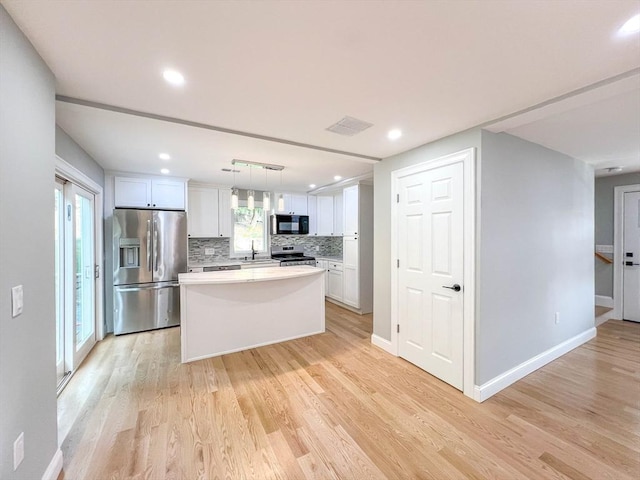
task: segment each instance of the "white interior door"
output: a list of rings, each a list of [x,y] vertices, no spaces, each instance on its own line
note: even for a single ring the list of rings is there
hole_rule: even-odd
[[[624,197],[623,253],[623,319],[640,322],[640,192],[625,192]]]
[[[398,308],[398,341],[399,355],[460,390],[463,388],[463,356],[464,346],[463,329],[464,241],[464,171],[462,161],[421,171],[397,179],[396,190],[399,194],[397,208]]]

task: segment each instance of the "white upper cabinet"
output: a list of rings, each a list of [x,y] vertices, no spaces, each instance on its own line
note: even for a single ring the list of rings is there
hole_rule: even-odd
[[[354,186],[348,187],[343,190],[343,226],[344,224],[343,236],[349,236],[358,235],[359,231],[359,186],[355,184]]]
[[[342,192],[333,196],[334,214],[333,223],[334,221],[333,229],[334,235],[341,236],[343,235],[343,196]]]
[[[152,180],[152,187],[151,191],[152,197],[152,205],[156,208],[185,210],[185,182],[172,180],[166,179],[168,180]]]
[[[233,213],[231,209],[231,188],[221,188],[218,192],[219,196],[218,207],[218,229],[220,237],[231,237],[233,225]]]
[[[318,224],[317,222],[318,204],[316,196],[311,195],[307,197],[308,212],[307,213],[309,216],[309,235],[313,236],[318,235]]]
[[[322,236],[329,236],[334,235],[334,196],[316,196],[317,206],[316,220],[317,224],[317,235]]]
[[[147,208],[152,207],[151,196],[151,179],[123,177],[115,177],[115,187],[114,198],[116,207],[126,207]]]
[[[205,187],[200,187],[190,186],[188,190],[188,237],[194,237],[207,238],[218,237],[219,233],[218,223],[219,211],[219,194],[218,189]]]
[[[277,214],[306,215],[308,214],[308,209],[307,196],[305,195],[283,193],[284,207],[284,211],[276,211]],[[276,192],[276,208],[277,206],[277,200],[280,194]]]
[[[166,179],[154,179],[135,177],[115,177],[114,182],[114,206],[118,207],[167,209],[184,210],[185,206],[185,181]]]
[[[189,204],[188,205],[188,235],[192,238],[201,238],[230,237],[232,226],[231,193],[231,189],[225,188],[220,189],[208,186],[190,185],[188,191]]]

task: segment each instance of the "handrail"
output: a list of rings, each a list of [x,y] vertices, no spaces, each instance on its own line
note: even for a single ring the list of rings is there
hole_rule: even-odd
[[[595,256],[604,262],[608,264],[612,264],[613,262],[613,260],[599,252],[595,252]]]

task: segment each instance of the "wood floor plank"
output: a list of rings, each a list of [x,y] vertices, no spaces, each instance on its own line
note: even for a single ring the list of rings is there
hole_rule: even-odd
[[[493,479],[620,480],[640,477],[640,325],[611,320],[598,327],[598,337],[530,375],[481,404],[402,359],[394,357],[371,344],[372,315],[360,316],[327,302],[327,333],[181,365],[179,328],[108,338],[96,347],[59,399],[61,432],[68,432],[63,443],[64,467],[60,480],[124,479],[128,480],[361,479]]]

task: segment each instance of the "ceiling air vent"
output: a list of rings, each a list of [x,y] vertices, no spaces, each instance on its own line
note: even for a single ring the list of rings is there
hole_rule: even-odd
[[[326,130],[342,135],[348,136],[352,136],[357,134],[374,125],[372,124],[352,117],[346,116],[333,125],[327,128]]]

